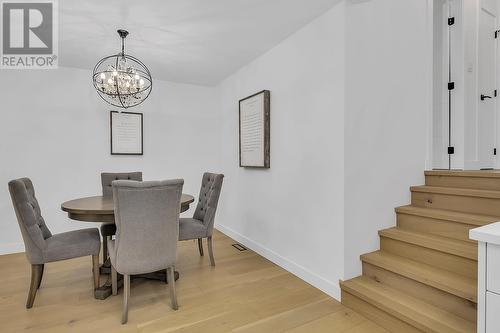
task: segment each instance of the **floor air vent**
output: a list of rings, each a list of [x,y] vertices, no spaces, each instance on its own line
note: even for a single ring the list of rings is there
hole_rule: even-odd
[[[236,244],[232,244],[233,247],[240,251],[245,251],[248,249],[242,245],[238,243],[234,243]]]

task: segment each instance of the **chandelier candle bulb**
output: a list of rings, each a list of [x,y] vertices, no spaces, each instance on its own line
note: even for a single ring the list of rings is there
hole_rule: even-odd
[[[115,55],[108,56],[100,60],[95,66],[93,72],[93,83],[96,90],[100,97],[108,103],[114,106],[124,108],[132,107],[140,104],[147,99],[151,92],[152,88],[152,77],[148,68],[138,59],[125,53],[124,41],[129,32],[121,29],[117,31],[121,39],[121,52]]]

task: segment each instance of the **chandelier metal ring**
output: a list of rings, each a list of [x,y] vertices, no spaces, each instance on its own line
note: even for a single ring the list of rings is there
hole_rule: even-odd
[[[126,30],[119,29],[118,33],[122,41],[122,48],[120,53],[102,58],[94,67],[92,77],[93,84],[98,94],[103,100],[112,105],[117,107],[126,108],[136,106],[144,102],[149,96],[151,92],[153,83],[151,74],[146,65],[136,57],[126,54],[124,50],[124,41],[128,33]]]

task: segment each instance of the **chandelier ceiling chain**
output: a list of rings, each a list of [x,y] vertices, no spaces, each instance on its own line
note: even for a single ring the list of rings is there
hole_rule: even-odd
[[[114,106],[124,108],[132,107],[140,104],[146,100],[151,92],[152,88],[152,78],[149,69],[138,59],[125,53],[125,39],[129,33],[125,30],[121,29],[117,31],[121,39],[121,52],[115,55],[108,56],[102,59],[95,65],[92,78],[94,86],[100,97],[108,103]]]

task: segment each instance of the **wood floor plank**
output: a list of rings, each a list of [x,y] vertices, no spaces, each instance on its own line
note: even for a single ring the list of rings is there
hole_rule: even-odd
[[[290,330],[285,331],[288,333],[301,333],[324,332],[334,332],[338,333],[345,332],[356,327],[366,321],[368,320],[359,314],[350,309],[342,309],[342,310],[323,317],[317,320],[309,322],[305,324]]]
[[[388,333],[388,331],[383,328],[379,326],[373,322],[367,320],[356,326],[344,332],[347,333]]]
[[[328,299],[324,299],[319,301],[307,304],[303,306],[296,307],[288,311],[282,312],[277,314],[238,328],[233,331],[236,332],[241,333],[264,332],[283,332],[285,331],[318,319],[335,312],[344,309],[339,303],[333,303]]]

